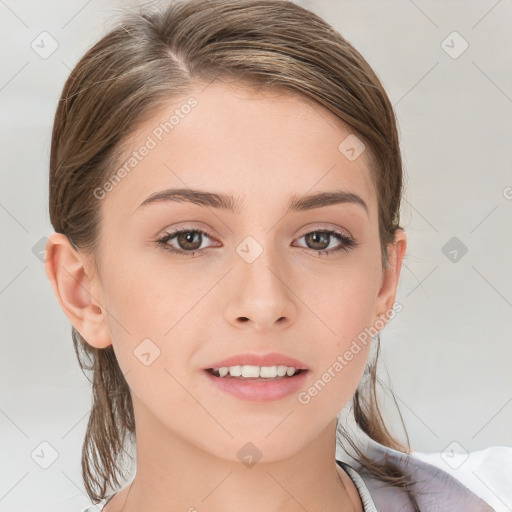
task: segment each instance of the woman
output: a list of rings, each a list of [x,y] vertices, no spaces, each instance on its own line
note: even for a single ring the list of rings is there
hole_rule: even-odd
[[[48,241],[46,270],[61,307],[73,325],[73,340],[82,367],[92,371],[94,400],[83,448],[82,467],[87,494],[106,512],[153,510],[247,511],[493,510],[445,472],[410,457],[411,450],[388,433],[375,398],[378,331],[401,309],[395,299],[407,237],[398,222],[403,181],[400,150],[393,109],[379,79],[360,54],[322,19],[293,3],[280,0],[194,0],[170,4],[165,10],[130,15],[83,56],[66,82],[55,116],[50,163],[50,216],[55,232]],[[338,422],[338,414],[352,400],[355,422],[370,439],[366,449],[360,449]],[[137,441],[137,473],[130,485],[118,490],[126,469],[120,464],[127,440]],[[354,464],[335,460],[336,441],[348,441],[355,451]]]

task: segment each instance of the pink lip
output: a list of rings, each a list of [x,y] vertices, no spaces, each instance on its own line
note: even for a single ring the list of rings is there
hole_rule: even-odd
[[[290,395],[298,393],[299,389],[304,387],[306,378],[309,373],[308,371],[303,371],[291,377],[286,377],[274,380],[252,379],[244,379],[237,377],[218,377],[204,370],[204,374],[217,389],[243,400],[247,400],[255,402],[267,402],[284,398]]]
[[[263,367],[262,366],[270,367],[282,365],[299,369],[306,370],[310,369],[305,364],[293,358],[274,352],[273,353],[261,354],[240,354],[218,361],[212,365],[202,369],[236,366],[250,365]]]

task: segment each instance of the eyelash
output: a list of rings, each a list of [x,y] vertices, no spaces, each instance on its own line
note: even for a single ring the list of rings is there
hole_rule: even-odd
[[[321,233],[335,236],[342,244],[337,248],[328,250],[317,250],[304,247],[299,248],[304,249],[307,251],[312,251],[319,256],[332,256],[342,251],[347,253],[353,248],[360,244],[343,233],[335,230],[319,229],[317,230],[310,231],[299,237],[301,238],[312,233]],[[166,234],[161,238],[156,240],[157,245],[165,250],[175,254],[182,255],[193,258],[195,253],[204,251],[207,249],[199,249],[195,251],[189,251],[179,250],[169,245],[168,242],[179,234],[182,233],[199,233],[213,240],[213,236],[207,231],[196,229],[191,229],[185,227]]]

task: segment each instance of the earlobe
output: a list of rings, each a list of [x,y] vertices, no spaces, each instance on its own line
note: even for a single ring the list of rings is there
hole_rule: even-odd
[[[407,240],[405,232],[399,228],[395,233],[395,238],[393,243],[388,245],[388,249],[389,263],[387,268],[383,270],[383,277],[381,287],[377,299],[376,315],[380,317],[383,315],[387,318],[393,309],[402,265],[406,250]]]
[[[105,312],[99,302],[100,297],[95,296],[93,284],[95,278],[89,268],[86,257],[75,249],[66,236],[60,233],[54,233],[49,238],[46,246],[45,269],[55,294],[62,309],[72,324],[89,344],[97,348],[104,348],[112,344],[105,316]]]

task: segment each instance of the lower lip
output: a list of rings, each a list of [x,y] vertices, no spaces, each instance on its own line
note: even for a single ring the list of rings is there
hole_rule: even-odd
[[[281,399],[290,395],[297,391],[303,385],[308,371],[305,370],[291,377],[285,377],[281,379],[271,380],[266,381],[259,380],[225,377],[217,377],[204,369],[204,373],[217,388],[223,391],[245,400],[264,402]]]

